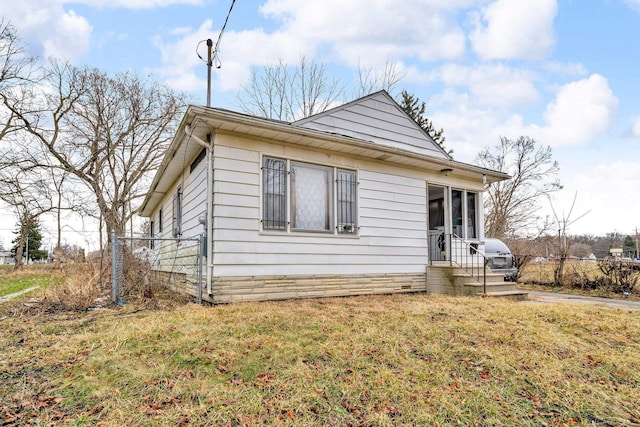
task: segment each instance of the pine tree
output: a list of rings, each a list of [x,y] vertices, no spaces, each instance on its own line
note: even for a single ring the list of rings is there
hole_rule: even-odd
[[[30,260],[43,260],[47,258],[47,251],[40,249],[42,240],[43,238],[40,227],[41,227],[38,219],[34,219],[30,224],[27,236],[28,246],[25,242],[22,253],[24,254],[28,247],[28,251],[27,258]],[[13,233],[18,236],[12,240],[12,245],[11,252],[12,256],[16,256],[18,246],[20,239],[19,237],[20,233],[20,225],[18,225],[18,230]]]
[[[422,102],[416,97],[404,89],[401,94],[399,105],[435,142],[449,154],[452,154],[453,150],[447,150],[444,145],[446,140],[443,129],[436,130],[431,120],[426,115],[426,102],[422,101]]]

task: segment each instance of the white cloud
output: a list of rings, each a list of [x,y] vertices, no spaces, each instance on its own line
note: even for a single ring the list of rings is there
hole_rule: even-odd
[[[538,59],[546,56],[555,44],[555,35],[553,29],[553,21],[557,13],[557,5],[556,0],[497,0],[482,10],[482,16],[476,16],[475,27],[470,36],[474,51],[483,59]]]
[[[576,218],[582,214],[589,212],[571,227],[571,234],[583,233],[602,234],[615,231],[623,233],[631,233],[630,229],[624,228],[637,223],[637,213],[640,209],[640,198],[627,196],[637,193],[637,186],[640,181],[640,163],[629,161],[616,161],[609,163],[600,163],[591,167],[574,170],[572,175],[561,178],[562,183],[570,190],[571,194],[561,194],[555,197],[554,207],[568,214],[573,197],[577,194],[576,203],[573,212],[572,218]]]
[[[72,10],[58,17],[57,21],[52,23],[54,31],[51,31],[49,36],[43,42],[46,56],[51,56],[72,59],[81,55],[89,49],[92,28],[88,21],[83,17],[78,15]]]
[[[78,4],[82,4],[93,7],[102,8],[109,8],[113,9],[117,8],[132,9],[148,9],[165,7],[175,5],[203,5],[205,0],[74,0],[73,3]]]
[[[500,116],[491,109],[478,107],[467,93],[459,92],[452,89],[448,89],[443,92],[431,98],[429,104],[429,108],[433,113],[428,115],[436,128],[445,130],[446,148],[454,150],[453,155],[456,160],[467,162],[473,162],[478,152],[488,146],[495,144],[499,136],[495,130],[500,124]]]
[[[305,53],[313,56],[313,51],[301,40],[287,33],[280,32],[266,33],[261,29],[247,31],[226,31],[221,46],[219,56],[222,66],[213,70],[212,77],[215,81],[216,90],[227,91],[236,91],[249,79],[251,66],[259,66],[276,63],[280,59],[287,63],[297,63],[301,54]],[[197,72],[198,68],[206,70],[205,63],[194,54],[194,46],[210,37],[210,34],[220,32],[213,29],[211,20],[207,20],[197,29],[180,28],[178,40],[166,41],[159,36],[154,39],[154,46],[161,51],[162,67],[156,71],[169,85],[178,90],[189,91],[199,90],[206,87],[205,72]],[[198,53],[206,59],[206,45],[201,43]]]
[[[632,126],[631,129],[631,137],[636,138],[640,139],[640,116],[636,116],[633,120]]]
[[[87,52],[89,48],[92,28],[87,19],[77,14],[73,10],[65,11],[61,3],[44,0],[32,0],[28,2],[18,2],[11,0],[0,0],[0,10],[6,11],[6,17],[20,30],[20,35],[27,43],[34,54],[45,57],[50,56],[60,57],[72,61]]]
[[[562,74],[570,76],[582,76],[587,74],[587,70],[582,64],[578,63],[568,63],[553,61],[544,63],[544,69],[550,72],[557,74]]]
[[[440,79],[448,86],[467,86],[478,104],[500,107],[513,107],[531,104],[539,99],[538,92],[532,82],[536,77],[534,73],[523,70],[512,69],[500,64],[484,65],[469,67],[451,64],[443,66],[439,72]]]
[[[632,9],[636,10],[636,11],[640,12],[640,0],[623,0],[624,5],[625,4]]]
[[[393,2],[385,0],[355,0],[347,2],[340,0],[308,0],[303,2],[288,0],[269,0],[260,9],[265,16],[281,22],[283,31],[293,34],[313,45],[321,44],[328,47],[340,60],[350,65],[356,65],[359,60],[377,58],[378,63],[367,64],[371,66],[381,65],[388,58],[395,60],[401,57],[414,57],[423,60],[451,59],[458,58],[464,53],[465,36],[454,18],[453,12],[460,4],[442,4],[421,1]]]
[[[606,79],[598,74],[594,74],[587,78],[561,86],[554,100],[548,104],[544,113],[544,125],[534,125],[524,126],[516,120],[508,125],[501,126],[500,133],[507,136],[529,135],[542,144],[555,146],[582,145],[589,144],[609,131],[618,108],[618,100],[611,90]]]

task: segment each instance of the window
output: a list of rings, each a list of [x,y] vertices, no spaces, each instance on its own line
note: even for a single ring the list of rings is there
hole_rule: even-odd
[[[477,238],[477,229],[476,225],[477,221],[476,212],[476,193],[471,192],[467,192],[467,239]]]
[[[194,173],[193,172],[206,156],[206,149],[203,148],[196,158],[193,161],[190,166],[190,173]]]
[[[327,232],[334,232],[355,234],[357,230],[357,184],[355,172],[319,165],[264,157],[262,169],[262,222],[264,230]]]
[[[159,210],[158,221],[158,232],[161,233],[162,233],[163,229],[163,211],[162,206]]]
[[[150,249],[154,249],[154,227],[154,221],[150,221],[150,236],[149,247]]]
[[[331,199],[331,168],[306,164],[292,163],[291,168],[291,209],[292,227],[294,230],[315,231],[331,231],[330,219]]]
[[[172,235],[175,239],[181,235],[182,211],[182,190],[179,186],[173,200],[173,206],[172,229]]]
[[[286,179],[287,175],[286,170],[286,161],[278,159],[264,158],[263,163],[263,228],[269,230],[286,230],[287,225],[286,212],[286,194],[287,184]]]
[[[451,207],[452,233],[456,236],[465,239],[474,239],[478,237],[477,216],[478,209],[477,204],[479,199],[477,193],[464,190],[451,189]]]
[[[354,171],[338,170],[336,182],[337,200],[337,211],[338,233],[356,233],[356,175]]]
[[[460,190],[451,190],[451,210],[452,220],[453,234],[464,239],[463,216],[463,209],[462,202],[463,198],[462,196],[463,192]]]

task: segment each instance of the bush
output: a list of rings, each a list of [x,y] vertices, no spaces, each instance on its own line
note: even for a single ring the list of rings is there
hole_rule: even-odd
[[[605,281],[604,286],[607,287],[610,292],[617,293],[622,293],[626,292],[630,293],[634,292],[640,276],[637,271],[637,267],[634,263],[618,261],[610,259],[606,259],[598,261],[598,266],[601,272],[603,273]]]

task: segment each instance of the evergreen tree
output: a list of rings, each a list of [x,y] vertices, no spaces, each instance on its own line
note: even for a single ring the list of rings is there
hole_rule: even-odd
[[[401,94],[401,98],[399,104],[401,107],[437,144],[451,155],[454,150],[446,150],[445,145],[446,138],[444,137],[444,129],[436,130],[431,120],[426,115],[426,102],[420,100],[416,97],[404,89]]]
[[[27,258],[30,260],[43,260],[47,258],[47,251],[40,249],[43,237],[41,231],[41,227],[38,219],[34,219],[30,224],[28,231],[27,238],[28,246],[25,241],[22,253],[24,254],[28,247],[28,251]],[[18,246],[20,239],[20,226],[18,223],[18,230],[14,232],[17,236],[12,242],[11,254],[15,257],[18,250]]]

